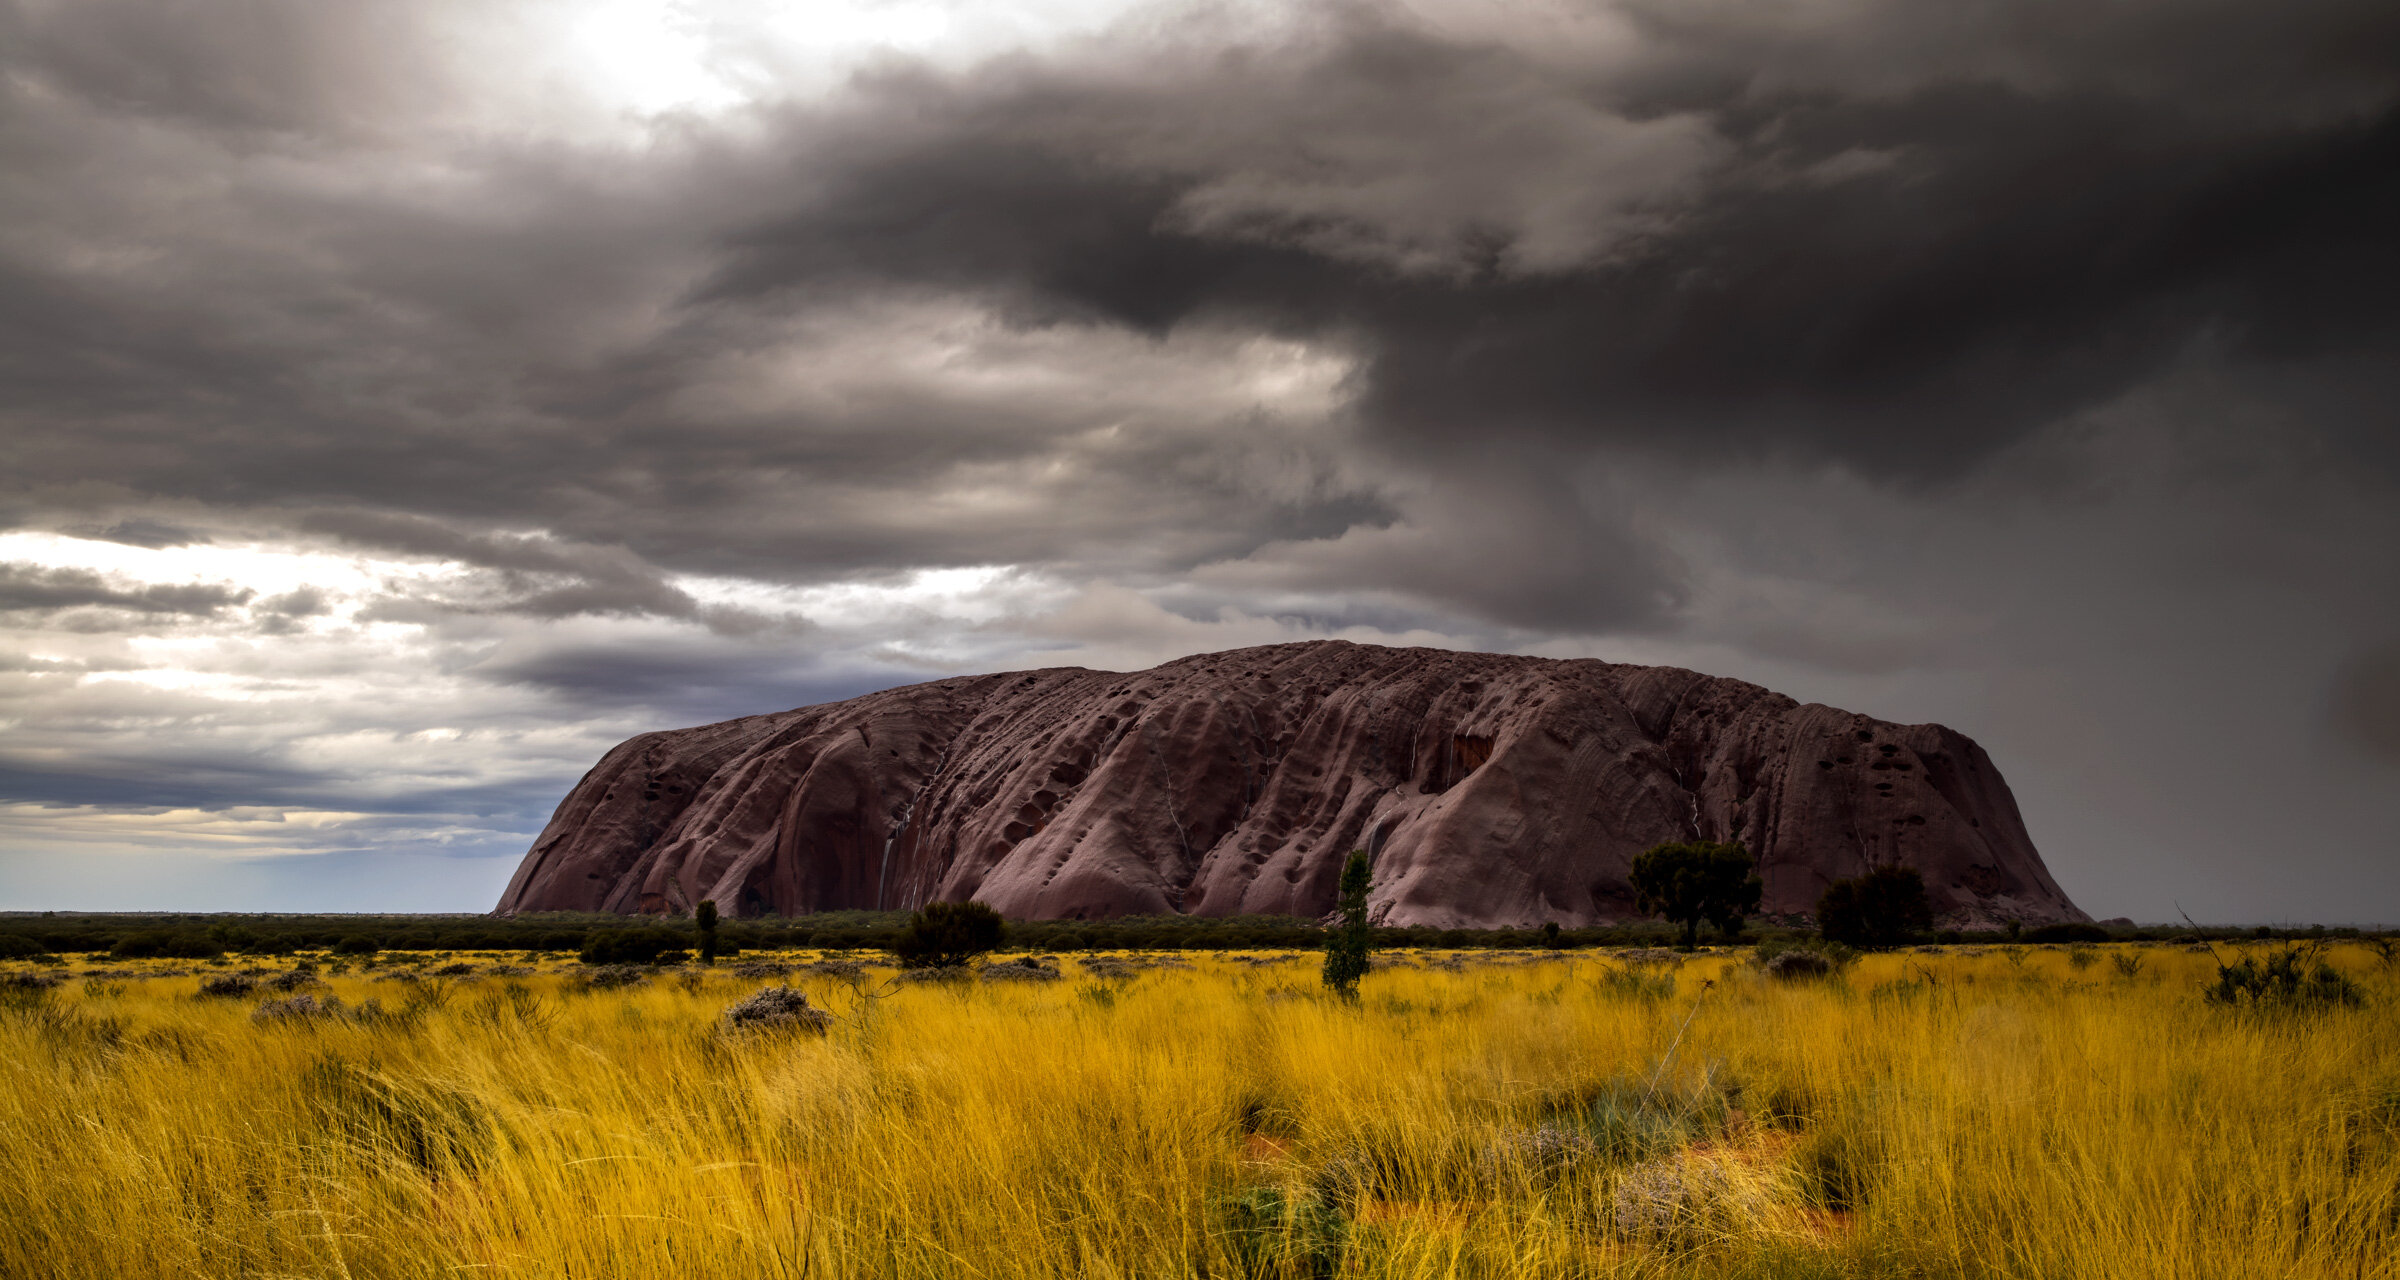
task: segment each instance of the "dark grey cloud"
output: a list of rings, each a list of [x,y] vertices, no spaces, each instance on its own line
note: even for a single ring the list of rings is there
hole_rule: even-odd
[[[248,806],[309,808],[358,800],[357,789],[316,770],[264,758],[227,760],[171,750],[96,758],[72,770],[47,770],[0,762],[0,797],[61,807],[91,806],[123,811],[187,809],[206,811]],[[382,818],[404,821],[425,813],[473,815],[517,823],[556,804],[553,779],[484,783],[464,776],[443,787],[411,790],[377,798],[373,807]]]
[[[49,674],[80,673],[90,669],[88,664],[66,660],[32,657],[22,653],[0,652],[0,672]]]
[[[843,699],[925,679],[922,670],[892,669],[825,670],[807,654],[754,649],[734,650],[722,646],[635,644],[561,646],[499,654],[469,670],[472,677],[500,684],[532,687],[582,705],[631,705],[656,709],[680,723],[696,724]]]
[[[1162,340],[1209,326],[1335,345],[1355,356],[1355,440],[1396,465],[1550,483],[1560,458],[1629,449],[1709,463],[1742,456],[1828,461],[1893,479],[1952,478],[2053,420],[2111,400],[2195,357],[2267,376],[2303,363],[2318,394],[2372,405],[2373,388],[2339,389],[2391,362],[2400,200],[2392,21],[2366,5],[2296,8],[2269,33],[2241,7],[2140,7],[2104,22],[1997,8],[1936,25],[1886,6],[1812,23],[1746,6],[1631,10],[1632,42],[1578,58],[1508,34],[1446,35],[1374,8],[1337,10],[1290,43],[1225,57],[1170,46],[878,73],[841,99],[769,110],[754,143],[691,142],[630,173],[568,152],[477,155],[473,199],[455,208],[329,198],[252,177],[257,136],[321,120],[419,121],[416,90],[344,78],[400,17],[268,13],[275,41],[167,25],[134,39],[118,9],[20,18],[22,86],[18,160],[65,174],[54,134],[132,148],[111,122],[130,112],[191,131],[176,163],[232,179],[219,206],[55,235],[168,249],[174,278],[58,270],[49,256],[8,260],[16,420],[33,439],[17,495],[57,498],[97,476],[134,493],[246,505],[339,504],[299,528],[559,581],[517,584],[514,606],[550,616],[625,610],[691,616],[662,569],[816,580],[868,569],[1005,560],[1174,571],[1403,519],[1390,494],[1358,480],[1275,501],[1212,461],[1245,446],[1212,410],[1058,462],[1107,417],[1056,397],[996,405],[886,382],[836,400],[738,386],[740,354],[814,339],[789,325],[876,295],[974,300],[1030,333],[1093,324]],[[1547,501],[1540,542],[1588,549],[1596,571],[1564,586],[1369,563],[1375,586],[1415,590],[1513,625],[1656,624],[1677,596],[1671,573],[1612,512]],[[1010,471],[1066,477],[1041,522],[925,501],[946,485],[1011,483]],[[613,568],[496,531],[514,524],[625,551]],[[2391,434],[2362,411],[2349,439],[2371,453]]]
[[[2255,368],[2394,355],[2400,232],[2400,20],[2352,6],[2300,15],[2325,27],[2284,41],[2286,57],[2230,86],[2169,76],[2164,97],[2125,86],[2121,68],[2065,57],[2015,83],[1970,69],[1861,95],[1826,82],[1761,88],[1755,76],[1705,75],[1689,66],[1706,31],[1682,29],[1656,81],[1622,89],[1543,68],[1531,53],[1460,46],[1374,22],[1320,47],[1143,83],[1040,78],[1011,67],[967,87],[902,75],[875,86],[887,115],[911,122],[888,147],[845,141],[803,208],[734,234],[709,300],[858,287],[876,279],[989,290],[1032,315],[1090,314],[1153,332],[1215,314],[1298,334],[1345,336],[1369,352],[1361,412],[1386,440],[1440,458],[1523,439],[1680,452],[1830,458],[1877,475],[1950,476],[2062,416],[2108,401],[2194,357]],[[1590,260],[1527,265],[1513,256],[1545,232],[1523,208],[1495,200],[1482,224],[1462,214],[1447,244],[1410,243],[1408,213],[1373,203],[1387,174],[1367,160],[1342,173],[1343,137],[1208,138],[1209,122],[1245,96],[1355,103],[1321,122],[1333,129],[1396,131],[1423,117],[1475,120],[1498,80],[1597,99],[1592,115],[1624,124],[1678,111],[1704,123],[1710,144],[1654,193],[1659,208]],[[1369,193],[1337,210],[1321,191],[1277,187],[1282,149],[1331,152],[1321,187],[1348,180]],[[1190,209],[1231,183],[1257,195],[1247,218],[1197,218]],[[2194,14],[2146,10],[2153,35],[2188,46]],[[2327,114],[2310,55],[2349,88],[2350,110]],[[1390,166],[1449,159],[1411,137]],[[2254,96],[2259,115],[2215,112],[2215,95]],[[1536,136],[1514,160],[1538,164],[1564,144]],[[2219,9],[2227,50],[2256,24]],[[2389,422],[2360,423],[2360,444],[2380,446]],[[1327,252],[1343,240],[1382,252]]]
[[[385,552],[440,559],[495,571],[483,590],[430,598],[423,595],[396,595],[372,609],[371,617],[397,620],[429,617],[444,611],[500,611],[553,619],[588,614],[648,615],[678,618],[700,617],[704,610],[688,593],[671,585],[660,571],[620,548],[561,542],[546,537],[466,532],[428,518],[369,511],[306,512],[295,523],[304,532],[331,536],[339,542]]]
[[[212,615],[250,599],[254,592],[220,583],[116,585],[95,572],[18,563],[0,564],[0,611],[54,611],[90,607],[120,609],[142,614]]]
[[[328,612],[327,594],[315,588],[304,586],[285,593],[257,601],[254,608],[258,611],[290,619],[298,619],[319,616]]]

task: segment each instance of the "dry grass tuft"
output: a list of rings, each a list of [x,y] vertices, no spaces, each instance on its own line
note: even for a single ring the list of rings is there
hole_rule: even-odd
[[[253,1021],[261,1024],[278,1023],[304,1023],[324,1019],[338,1019],[350,1016],[350,1012],[338,997],[330,996],[321,1000],[314,995],[303,993],[282,998],[263,1001],[251,1012]]]

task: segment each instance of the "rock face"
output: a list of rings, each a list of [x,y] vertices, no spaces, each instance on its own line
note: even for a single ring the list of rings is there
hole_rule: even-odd
[[[1631,858],[1662,840],[1741,840],[1760,861],[1767,913],[1809,912],[1829,881],[1892,862],[1921,869],[1938,915],[1955,924],[2087,920],[2048,875],[1999,773],[1976,743],[1941,725],[1894,725],[1688,670],[1325,642],[1230,650],[1128,674],[1065,668],[941,680],[794,711],[637,736],[609,752],[564,800],[514,876],[499,910],[686,911],[706,897],[731,916],[913,907],[931,900],[979,898],[1015,918],[1076,918],[1165,913],[1322,915],[1332,909],[1346,853],[1360,847],[1374,856],[1371,913],[1386,924],[1458,927],[1601,923],[1638,917],[1626,879]]]

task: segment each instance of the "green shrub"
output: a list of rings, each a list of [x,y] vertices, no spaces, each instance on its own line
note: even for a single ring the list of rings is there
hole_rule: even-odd
[[[889,947],[904,969],[931,969],[955,967],[1000,946],[1006,935],[1006,922],[995,909],[978,901],[928,903],[916,913]]]
[[[164,958],[207,959],[221,956],[224,950],[218,942],[195,930],[153,929],[130,934],[118,940],[110,953],[117,958]]]
[[[2055,923],[2024,931],[2023,940],[2035,943],[2097,943],[2111,940],[2106,930],[2096,925],[2085,923]]]
[[[381,949],[375,940],[356,934],[343,937],[332,946],[333,954],[348,956],[370,956],[375,954]]]
[[[719,912],[714,900],[702,900],[695,911],[695,923],[699,939],[699,952],[702,965],[713,966],[719,954]]]
[[[2204,998],[2211,1003],[2240,1008],[2296,1008],[2357,1005],[2363,1003],[2363,993],[2356,984],[2320,957],[2316,944],[2291,945],[2262,961],[2247,956],[2232,964],[2218,963],[2216,980],[2204,989]]]
[[[583,963],[596,966],[613,965],[671,963],[680,961],[685,956],[686,939],[676,931],[657,926],[635,928],[594,930],[588,935],[579,955]]]
[[[1825,940],[1851,947],[1894,947],[1931,928],[1932,914],[1920,871],[1912,867],[1888,866],[1871,869],[1865,876],[1834,881],[1821,896],[1818,905],[1819,928]]]
[[[1628,876],[1640,910],[1682,925],[1681,946],[1687,950],[1695,946],[1699,923],[1712,922],[1729,941],[1738,936],[1746,916],[1757,909],[1764,889],[1753,860],[1740,843],[1693,842],[1662,843],[1635,857]]]

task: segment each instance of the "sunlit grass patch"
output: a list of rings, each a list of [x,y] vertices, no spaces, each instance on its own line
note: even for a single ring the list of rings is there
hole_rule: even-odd
[[[2394,970],[2363,945],[2333,946],[2297,972],[2306,989],[2321,958],[2357,998],[2211,1002],[2222,964],[2267,973],[2278,943],[2195,952],[2169,945],[1887,953],[1794,981],[1729,950],[1680,957],[1599,952],[1409,953],[1367,976],[1355,1004],[1324,997],[1308,956],[1088,954],[1042,960],[1052,978],[903,984],[877,958],[798,952],[598,979],[581,965],[465,955],[415,965],[203,966],[162,959],[0,972],[0,1271],[8,1276],[1629,1276],[2292,1277],[2400,1275],[2400,1047]],[[727,1015],[748,1001],[808,1025],[767,1034]],[[201,987],[230,971],[254,985],[203,997]],[[316,1013],[260,1015],[306,996]]]

